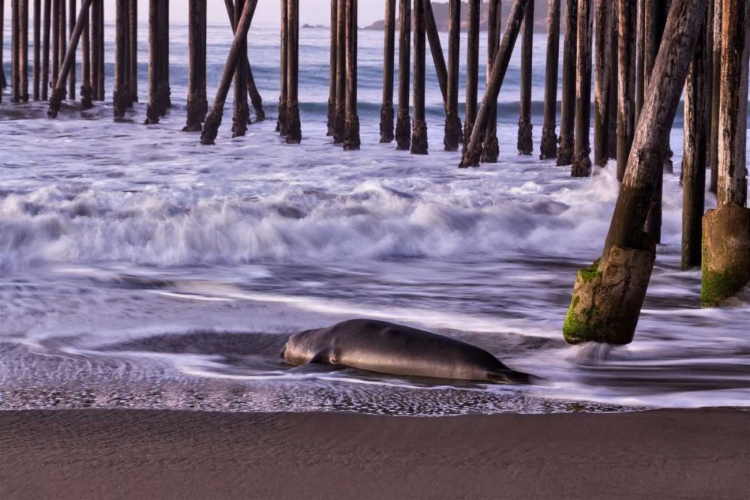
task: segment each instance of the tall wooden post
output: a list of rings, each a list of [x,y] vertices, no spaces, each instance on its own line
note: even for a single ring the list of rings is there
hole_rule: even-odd
[[[577,59],[576,90],[576,119],[574,161],[571,171],[572,177],[586,177],[591,175],[590,144],[589,138],[590,128],[591,95],[592,37],[592,0],[580,0],[578,8]]]
[[[60,4],[59,9],[59,29],[58,33],[59,37],[59,53],[60,71],[67,51],[67,42],[68,38],[67,33],[67,7],[66,0],[58,0]]]
[[[709,190],[713,193],[717,193],[719,157],[719,120],[721,77],[722,51],[722,32],[723,10],[723,0],[714,0],[714,18],[709,22],[713,22],[713,51],[712,58],[713,62],[712,73],[712,107],[710,145],[711,143],[710,156],[711,172]]]
[[[83,30],[81,35],[82,53],[82,85],[80,90],[81,94],[81,104],[83,110],[89,109],[93,107],[92,100],[91,69],[91,64],[90,15],[91,7],[82,9],[81,15],[84,16],[83,23]]]
[[[97,3],[100,3],[100,7],[98,11],[99,15],[98,26],[99,24],[99,50],[98,54],[99,58],[99,71],[98,75],[99,85],[98,84],[99,92],[98,100],[105,101],[106,64],[105,63],[105,35],[104,31],[105,22],[104,24],[105,12],[103,0],[98,0]]]
[[[33,34],[33,48],[34,52],[33,61],[33,100],[36,101],[40,100],[41,94],[41,25],[42,7],[41,0],[34,0]]]
[[[532,0],[514,0],[509,16],[506,29],[495,59],[492,65],[492,74],[483,98],[472,133],[467,146],[464,150],[459,168],[478,166],[481,156],[482,145],[490,118],[497,105],[497,101],[517,38],[525,15],[525,10]]]
[[[6,87],[6,82],[4,68],[4,21],[5,7],[4,0],[0,0],[0,104],[2,101],[2,90]]]
[[[445,128],[444,147],[446,151],[457,151],[462,141],[462,125],[458,109],[459,85],[460,55],[461,0],[449,0],[449,15],[448,54],[447,110]]]
[[[417,0],[414,4],[414,66],[413,97],[414,117],[411,149],[411,153],[423,155],[428,153],[427,126],[426,121],[425,96],[426,40],[424,2],[421,0]]]
[[[145,124],[158,124],[163,106],[160,101],[162,97],[161,86],[161,68],[162,60],[160,36],[159,32],[160,26],[159,17],[161,13],[162,0],[149,0],[149,70],[148,74],[149,86],[149,99],[147,107]]]
[[[41,100],[48,100],[48,91],[50,84],[50,52],[51,8],[51,0],[44,0],[43,6],[44,12],[42,43],[42,64],[41,89]],[[2,49],[2,45],[0,42],[0,52]]]
[[[287,76],[289,80],[288,84],[287,117],[287,125],[286,144],[299,144],[301,140],[301,131],[300,114],[298,98],[299,90],[299,0],[289,0],[288,15],[288,52],[287,59],[288,65]],[[354,23],[354,40],[355,90],[355,101],[356,99],[356,17]],[[347,105],[347,133],[350,126],[348,114],[349,108]],[[356,15],[356,3],[353,8],[355,12],[351,15]]]
[[[360,150],[360,127],[357,103],[358,96],[357,87],[357,68],[358,34],[357,24],[358,14],[358,0],[347,0],[346,15],[346,82],[345,123],[344,142],[343,146],[344,150]]]
[[[207,0],[199,0],[198,5],[200,9],[200,13],[198,25],[199,37],[197,38],[198,44],[197,88],[197,104],[199,120],[202,124],[205,120],[208,112],[207,89]]]
[[[472,133],[477,115],[478,83],[479,53],[480,9],[481,4],[480,0],[468,0],[468,5],[467,54],[466,98],[466,104],[464,128],[464,152],[472,135]]]
[[[170,65],[169,63],[170,53],[169,47],[170,37],[170,27],[169,23],[170,15],[170,4],[169,0],[162,0],[160,15],[160,26],[159,30],[161,45],[161,67],[160,89],[162,96],[160,100],[162,107],[161,112],[161,116],[165,116],[169,107],[171,109]]]
[[[59,52],[59,42],[60,44],[59,28],[60,0],[51,0],[52,5],[51,14],[52,48],[52,65],[50,87],[54,90],[59,74],[59,67],[60,63]]]
[[[333,144],[341,144],[344,142],[345,120],[346,84],[346,0],[338,0],[337,11],[337,39],[336,92],[336,96],[333,138]]]
[[[247,81],[247,64],[244,63],[247,59],[247,38],[240,46],[239,62],[234,74],[234,92],[232,137],[240,137],[246,135],[247,127],[250,116],[248,104]],[[235,0],[234,17],[234,25],[236,26],[239,20],[245,0]],[[287,0],[290,2],[294,0]]]
[[[703,221],[702,300],[704,306],[715,306],[745,289],[750,281],[750,211],[747,207],[747,127],[748,63],[750,56],[750,6],[746,0],[722,0],[721,45],[721,76],[719,122],[718,185],[717,196],[718,208],[707,213]]]
[[[129,21],[128,25],[129,29],[129,47],[128,51],[129,75],[130,103],[138,102],[138,20],[137,0],[129,3]]]
[[[68,98],[71,100],[75,100],[77,95],[76,80],[76,64],[75,53],[73,57],[72,67],[70,72],[68,86]],[[69,13],[68,18],[69,30],[69,34],[68,38],[72,37],[76,22],[76,16],[77,12],[76,5],[76,0],[69,0]]]
[[[566,0],[565,27],[565,35],[563,49],[563,63],[561,117],[559,144],[557,159],[557,166],[567,166],[572,164],[574,153],[574,139],[575,121],[577,40],[578,8],[578,0]]]
[[[220,81],[218,89],[210,111],[206,119],[203,132],[201,136],[201,144],[206,145],[213,145],[222,121],[223,110],[232,80],[238,64],[240,63],[240,58],[242,46],[246,43],[247,37],[255,10],[257,6],[258,0],[246,0],[238,23],[237,24],[234,37]]]
[[[201,70],[202,60],[205,56],[201,25],[206,15],[205,6],[206,0],[189,0],[188,11],[189,52],[188,87],[187,112],[187,122],[182,131],[191,132],[202,131],[202,117],[203,104],[201,100],[201,79],[203,75]]]
[[[618,89],[617,134],[617,178],[621,183],[624,178],[625,172],[635,131],[635,121],[636,63],[637,5],[638,0],[618,0]]]
[[[548,38],[547,43],[547,52],[545,82],[544,115],[544,121],[540,149],[540,160],[557,158],[557,147],[558,139],[556,131],[557,119],[557,92],[558,88],[560,23],[561,5],[561,0],[549,0],[548,4],[547,25]]]
[[[500,31],[502,4],[501,0],[490,0],[487,22],[488,40],[488,47],[487,51],[488,55],[487,68],[486,83],[488,83],[492,73],[492,65],[496,56],[500,40]],[[484,142],[481,161],[484,163],[496,163],[499,156],[499,145],[497,137],[497,108],[491,115]]]
[[[380,117],[380,143],[391,143],[394,139],[394,116],[395,112],[393,103],[394,85],[395,51],[396,0],[386,0],[384,39],[384,53],[383,86],[382,101]]]
[[[338,38],[338,34],[337,30],[338,24],[338,0],[331,0],[330,13],[330,31],[329,54],[329,93],[327,123],[327,136],[333,136],[334,132],[334,125],[336,114],[336,98],[337,76],[337,62],[338,52],[337,48]],[[387,25],[386,27],[386,38],[388,33]],[[386,22],[388,22],[388,17],[386,14]]]
[[[596,19],[595,42],[595,96],[594,103],[594,164],[600,167],[606,166],[608,160],[609,114],[611,73],[613,61],[611,44],[612,16],[611,0],[595,0],[595,15]]]
[[[609,107],[608,121],[609,125],[608,150],[608,159],[613,160],[617,160],[617,123],[618,101],[618,75],[619,69],[618,46],[618,11],[617,0],[615,0],[611,8],[612,16],[611,42],[610,40],[612,66],[609,72],[610,76]]]
[[[646,24],[646,0],[637,0],[638,4],[637,19],[637,31],[636,76],[636,92],[635,119],[636,127],[639,120],[645,96],[645,54],[646,48],[645,44]]]
[[[100,65],[99,54],[100,36],[99,32],[101,28],[99,21],[100,15],[99,13],[102,8],[102,0],[93,0],[90,14],[91,36],[91,72],[92,96],[94,101],[99,101],[99,77]]]
[[[709,104],[711,97],[709,91],[709,81],[712,77],[708,64],[710,47],[708,23],[704,21],[697,43],[690,71],[688,75],[685,90],[684,131],[684,154],[682,168],[683,196],[683,216],[682,255],[681,266],[684,271],[701,265],[702,226],[705,204],[706,171],[708,152],[708,137],[710,129],[710,111]],[[711,20],[706,16],[707,21]]]
[[[128,69],[126,63],[128,32],[127,26],[129,13],[128,4],[128,0],[116,0],[116,24],[115,47],[115,84],[113,96],[113,105],[114,115],[115,119],[124,117],[125,111],[128,105],[129,97],[129,92],[126,85]]]
[[[75,65],[75,57],[77,49],[83,30],[87,23],[88,12],[92,0],[82,0],[81,10],[76,18],[75,14],[72,17],[75,21],[73,29],[71,32],[70,43],[61,67],[59,78],[56,86],[50,98],[48,115],[51,119],[57,116],[66,92],[66,83],[69,83],[68,77],[69,73],[73,72]]]
[[[422,0],[424,12],[424,22],[427,39],[428,40],[434,66],[445,109],[447,109],[447,68],[440,38],[439,32],[433,10],[431,0]]]
[[[533,126],[531,122],[531,101],[533,54],[534,10],[534,2],[530,1],[526,8],[525,13],[522,43],[521,80],[521,91],[519,125],[517,147],[520,155],[531,155],[533,152],[533,143],[532,134]]]
[[[21,100],[26,103],[29,99],[29,57],[28,53],[29,37],[29,0],[20,0],[20,25],[21,33],[19,41],[20,45],[20,54],[21,58],[20,62],[21,80]]]
[[[246,58],[246,70],[247,90],[256,114],[256,121],[265,121],[265,113],[263,109],[262,99],[256,85],[249,59],[250,58]],[[225,0],[225,4],[234,35],[236,29],[235,10],[234,0]],[[206,20],[204,14],[202,23],[200,27],[201,44],[202,50],[205,54],[206,43]],[[205,55],[201,59],[201,70],[203,75],[205,75]],[[201,90],[203,98],[203,102],[205,102],[205,90]],[[201,82],[205,81],[205,76],[202,76]],[[205,119],[205,110],[201,116]],[[202,82],[202,88],[206,87]],[[250,119],[247,123],[250,124]]]
[[[11,7],[11,70],[12,102],[17,103],[21,101],[20,54],[20,0],[12,0]]]
[[[288,14],[289,0],[281,0],[281,25],[280,34],[281,38],[280,69],[280,91],[278,111],[277,130],[281,136],[285,136],[287,132],[287,119],[288,85]]]
[[[399,0],[399,16],[400,20],[399,39],[399,77],[398,100],[397,120],[395,136],[398,150],[410,150],[411,134],[410,103],[409,101],[410,91],[410,85],[411,19],[411,0]]]
[[[655,261],[655,249],[653,243],[643,230],[651,198],[656,186],[657,173],[663,170],[665,149],[694,52],[701,24],[706,11],[707,0],[673,0],[663,43],[655,66],[634,140],[624,181],[620,190],[602,256],[594,265],[579,272],[563,331],[566,340],[571,343],[592,341],[614,344],[627,344],[632,341]]]

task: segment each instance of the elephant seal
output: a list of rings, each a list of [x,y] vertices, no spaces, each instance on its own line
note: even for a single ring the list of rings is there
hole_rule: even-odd
[[[458,340],[413,328],[375,320],[356,319],[342,322],[330,327],[304,331],[291,336],[281,353],[287,363],[295,365],[317,363],[356,368],[385,374],[513,384],[531,383],[530,376],[510,369],[489,352]]]

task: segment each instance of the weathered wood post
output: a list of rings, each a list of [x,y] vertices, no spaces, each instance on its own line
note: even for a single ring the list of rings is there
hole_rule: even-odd
[[[488,47],[487,51],[488,55],[486,80],[486,84],[488,83],[492,73],[492,65],[497,52],[500,41],[500,34],[501,14],[502,4],[500,0],[490,0],[487,23],[488,39]],[[497,137],[497,107],[491,115],[484,142],[481,161],[483,163],[496,163],[499,156],[499,145]]]
[[[288,99],[286,107],[287,111],[287,127],[286,144],[299,144],[302,138],[298,97],[299,91],[299,0],[289,0],[288,15],[288,50],[287,61],[289,66],[287,72],[288,80]],[[354,39],[353,54],[355,68],[354,79],[355,92],[354,97],[356,101],[356,3],[353,8],[354,24]],[[350,125],[348,113],[349,108],[347,105],[347,132]],[[356,102],[355,103],[355,117],[356,115]],[[359,135],[357,127],[357,140]],[[345,149],[348,144],[345,142]]]
[[[4,19],[5,7],[4,0],[0,0],[0,104],[2,101],[2,91],[6,86],[5,74],[4,69],[4,51],[3,47],[4,43]]]
[[[202,30],[201,26],[206,16],[206,0],[189,0],[188,11],[189,51],[187,117],[186,124],[182,131],[191,132],[202,131],[202,113],[204,105],[201,98],[202,77],[205,85],[205,78],[200,68],[205,62],[205,48],[201,45],[206,42],[202,35]]]
[[[160,88],[161,96],[160,100],[161,108],[161,116],[166,116],[167,111],[171,106],[170,68],[169,60],[170,56],[169,44],[170,40],[170,28],[169,24],[170,14],[170,4],[169,0],[162,0],[159,19],[160,23],[159,31],[161,46],[160,50],[161,56],[160,71]]]
[[[358,97],[357,86],[357,63],[358,41],[358,29],[357,25],[358,13],[358,0],[347,0],[346,5],[346,55],[346,78],[345,127],[343,148],[348,151],[360,149],[360,127],[357,102]]]
[[[465,118],[464,127],[464,155],[468,146],[477,116],[478,82],[479,54],[480,16],[480,10],[481,4],[480,0],[467,0],[468,13],[467,44],[467,65],[466,88]]]
[[[207,0],[199,0],[200,14],[198,20],[198,26],[199,36],[197,37],[198,45],[197,87],[197,102],[198,114],[200,122],[203,123],[208,112],[207,89]]]
[[[94,0],[92,3],[89,22],[90,23],[91,45],[91,74],[92,96],[94,101],[99,100],[99,59],[100,29],[99,20],[100,16],[99,12],[102,7],[102,0]]]
[[[624,180],[618,198],[602,256],[589,268],[579,271],[570,306],[563,328],[564,337],[569,343],[602,342],[613,344],[628,344],[632,341],[655,261],[655,248],[652,240],[643,230],[656,183],[658,172],[662,171],[666,151],[664,145],[669,137],[689,68],[692,61],[700,26],[706,11],[707,0],[674,0],[672,5],[662,46],[651,79],[651,83],[637,128]]]
[[[589,136],[590,132],[591,99],[592,41],[592,0],[580,0],[578,6],[577,60],[576,89],[576,115],[574,159],[571,171],[572,177],[587,177],[591,175],[590,144]]]
[[[33,48],[34,52],[33,59],[33,100],[36,101],[40,100],[41,92],[41,27],[42,7],[41,0],[34,0],[33,36]]]
[[[51,0],[44,0],[43,7],[44,11],[43,18],[44,16],[42,31],[42,59],[41,92],[41,100],[48,100],[48,91],[50,83],[50,41],[51,19]],[[0,43],[0,51],[2,51],[2,43]],[[0,56],[0,66],[2,62],[2,58]]]
[[[129,12],[127,0],[116,0],[116,24],[115,47],[115,84],[113,94],[113,103],[114,115],[115,119],[124,117],[125,111],[128,105],[130,95],[127,86],[127,76],[129,70],[127,66],[128,34],[127,28]]]
[[[76,80],[76,56],[74,52],[72,66],[69,76],[68,87],[68,98],[71,100],[75,100],[77,95]],[[69,31],[69,37],[66,38],[72,37],[72,34],[75,28],[77,11],[76,6],[76,0],[69,0],[69,13],[68,17]]]
[[[66,8],[67,10],[66,0],[58,0],[60,4],[59,9],[59,28],[58,32],[59,38],[59,63],[61,68],[63,62],[67,51],[67,25],[66,18],[67,20]]]
[[[60,63],[59,52],[59,44],[60,40],[59,33],[59,22],[60,0],[51,0],[52,4],[51,19],[52,43],[52,61],[51,80],[49,84],[50,88],[54,90],[59,74],[59,67]]]
[[[287,112],[286,108],[288,100],[288,77],[287,73],[288,69],[288,14],[289,0],[281,0],[281,24],[280,35],[281,39],[280,68],[280,90],[277,125],[276,129],[281,136],[285,136],[287,132]]]
[[[514,0],[509,16],[503,38],[492,66],[492,75],[485,92],[468,144],[463,153],[459,168],[478,166],[481,156],[482,145],[493,109],[497,106],[497,101],[508,66],[524,17],[526,8],[532,0]]]
[[[635,116],[636,68],[637,0],[618,0],[618,82],[617,139],[617,178],[621,183],[625,173],[635,130]]]
[[[212,107],[206,119],[203,132],[201,136],[201,143],[204,145],[213,145],[216,137],[218,133],[218,129],[221,124],[224,106],[235,71],[240,61],[241,50],[242,46],[247,40],[247,36],[258,1],[259,0],[246,0],[242,12],[227,59]]]
[[[346,89],[346,0],[338,0],[337,13],[337,56],[336,79],[336,100],[333,139],[333,144],[340,144],[344,143],[345,121]]]
[[[83,110],[91,109],[93,107],[92,100],[91,69],[90,16],[91,7],[82,10],[81,14],[84,15],[84,22],[81,42],[82,48],[82,85],[80,90],[81,94],[81,105]]]
[[[718,188],[717,192],[718,208],[707,213],[703,221],[702,301],[704,306],[715,306],[744,289],[750,281],[750,209],[746,208],[747,202],[747,165],[746,160],[747,130],[748,63],[750,56],[750,34],[747,29],[750,22],[750,6],[746,0],[722,0],[721,65],[721,76],[719,124]]]
[[[595,15],[596,19],[595,42],[595,59],[594,130],[594,165],[601,167],[606,166],[608,159],[609,117],[609,106],[611,75],[613,61],[611,44],[612,16],[611,0],[595,0]]]
[[[431,0],[422,0],[424,12],[424,22],[426,34],[430,49],[438,82],[442,97],[444,107],[447,111],[447,87],[448,83],[447,68],[439,33],[432,6]]]
[[[19,37],[20,33],[19,26],[19,8],[20,0],[11,0],[11,82],[12,92],[11,101],[17,103],[21,101],[20,76],[20,48]]]
[[[330,18],[329,67],[329,93],[327,123],[327,136],[333,136],[334,132],[334,126],[336,111],[337,64],[338,50],[337,51],[338,35],[337,29],[338,21],[338,0],[331,0],[330,13]],[[388,22],[387,10],[386,12],[386,22]],[[388,31],[386,25],[386,38]]]
[[[129,46],[128,51],[129,73],[128,84],[130,92],[130,107],[134,102],[138,102],[138,59],[137,55],[138,51],[138,18],[137,1],[131,1],[129,7],[129,18],[128,25],[129,29],[128,42]]]
[[[51,119],[57,117],[63,99],[65,95],[68,76],[74,69],[76,52],[83,30],[87,23],[88,11],[92,0],[82,0],[81,9],[77,17],[74,14],[75,24],[71,34],[70,43],[61,68],[57,84],[50,98],[49,105],[48,115]]]
[[[547,29],[548,36],[545,81],[544,116],[544,121],[540,149],[540,159],[557,159],[557,147],[558,139],[556,131],[557,121],[557,98],[559,66],[559,49],[561,0],[548,0]]]
[[[98,84],[99,92],[98,101],[105,101],[106,64],[105,66],[105,35],[104,24],[105,12],[103,0],[97,0],[101,7],[98,9],[99,17],[98,21],[99,31],[99,50],[98,54],[99,58],[99,63]]]
[[[461,6],[461,0],[449,0],[449,15],[448,54],[447,110],[445,126],[444,147],[445,151],[457,151],[462,141],[462,125],[458,109],[459,87],[460,54]]]
[[[410,66],[411,38],[411,0],[399,0],[399,18],[400,22],[399,33],[399,76],[397,120],[395,137],[398,150],[409,150],[411,141],[410,95],[410,76],[411,70]]]
[[[639,121],[640,115],[643,105],[645,94],[645,56],[646,46],[645,42],[646,22],[646,0],[637,0],[638,4],[637,21],[638,26],[637,31],[636,78],[636,91],[635,120],[636,126]]]
[[[161,68],[162,60],[160,34],[160,23],[159,18],[161,14],[162,0],[149,0],[149,70],[148,74],[149,100],[147,106],[145,124],[158,124],[163,106],[160,101],[162,97],[161,86],[161,78],[162,72]]]
[[[413,99],[414,117],[412,129],[411,154],[424,155],[428,153],[428,146],[425,101],[425,93],[426,43],[425,20],[424,4],[423,0],[417,0],[413,5],[414,17],[414,60]]]
[[[534,10],[534,2],[532,1],[526,6],[522,42],[521,77],[521,89],[520,110],[517,146],[519,155],[531,155],[533,152],[533,143],[532,134],[533,126],[531,122],[531,102],[533,54]]]
[[[723,0],[713,0],[714,4],[714,16],[711,21],[713,24],[713,51],[712,58],[713,62],[712,73],[712,105],[711,126],[710,145],[711,143],[710,156],[711,171],[709,191],[717,194],[719,157],[719,120],[721,77],[721,65],[723,4]]]
[[[29,99],[29,57],[28,53],[29,17],[29,0],[20,0],[20,16],[19,20],[20,36],[19,40],[20,46],[20,58],[21,100],[26,103]]]
[[[708,154],[708,137],[710,129],[710,111],[709,104],[711,97],[709,90],[709,82],[712,77],[708,64],[711,43],[708,38],[710,17],[706,16],[698,40],[685,88],[684,127],[684,152],[682,168],[683,198],[683,216],[682,255],[681,266],[684,271],[701,265],[702,226],[705,204],[706,169]]]
[[[393,103],[394,83],[395,55],[395,46],[396,0],[386,0],[384,36],[384,51],[383,84],[382,100],[380,118],[380,143],[391,143],[394,139],[394,116],[395,112]],[[331,58],[335,57],[334,53]]]
[[[612,66],[610,70],[609,111],[608,120],[609,126],[608,149],[608,158],[612,160],[617,160],[617,123],[618,101],[618,73],[619,69],[618,50],[618,14],[617,1],[615,0],[611,8],[612,16],[611,43],[610,41]]]
[[[234,73],[234,88],[233,115],[232,137],[241,137],[246,135],[247,127],[250,116],[248,104],[247,81],[247,65],[245,62],[247,59],[247,38],[240,46],[239,62]],[[245,0],[235,0],[235,8],[233,9],[234,19],[234,25],[237,25]],[[287,0],[291,3],[294,0]],[[286,28],[289,29],[289,24]]]
[[[567,166],[572,164],[574,153],[574,141],[575,119],[577,40],[578,0],[567,0],[565,16],[565,35],[563,47],[563,66],[561,108],[561,119],[559,145],[557,156],[557,166]]]

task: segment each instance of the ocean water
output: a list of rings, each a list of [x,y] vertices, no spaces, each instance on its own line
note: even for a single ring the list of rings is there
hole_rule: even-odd
[[[299,411],[321,410],[420,415],[503,412],[618,411],[657,407],[746,406],[750,396],[750,301],[744,296],[722,309],[700,309],[700,271],[679,271],[682,192],[678,182],[683,138],[679,118],[671,138],[676,173],[665,175],[663,241],[634,344],[625,347],[567,346],[560,331],[578,268],[589,265],[600,253],[618,191],[612,165],[587,179],[571,179],[567,168],[516,153],[520,62],[516,52],[500,97],[500,162],[475,169],[458,170],[459,154],[442,152],[442,103],[433,70],[428,63],[429,156],[417,157],[377,142],[382,71],[382,33],[361,31],[359,46],[359,89],[362,151],[345,153],[325,136],[328,89],[328,32],[301,30],[300,79],[303,144],[289,147],[274,133],[278,85],[278,29],[255,25],[250,33],[250,56],[269,120],[251,125],[245,138],[231,139],[231,102],[215,147],[200,146],[198,134],[183,133],[187,76],[186,26],[175,24],[171,32],[171,87],[174,107],[158,126],[144,126],[147,46],[140,44],[140,101],[123,122],[114,123],[109,101],[81,114],[77,103],[66,104],[58,120],[48,120],[44,103],[0,104],[0,408],[79,407],[191,408],[208,410]],[[454,336],[487,348],[510,366],[546,379],[541,385],[519,387],[404,379],[326,367],[288,367],[278,355],[288,334],[356,317],[384,319]],[[231,38],[227,25],[209,26],[209,100],[213,96]],[[535,149],[541,132],[545,37],[535,36],[533,105]],[[113,79],[113,26],[107,26],[108,100]]]

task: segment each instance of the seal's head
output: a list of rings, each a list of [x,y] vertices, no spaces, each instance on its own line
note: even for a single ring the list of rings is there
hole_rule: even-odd
[[[291,336],[281,351],[281,357],[288,363],[294,365],[303,365],[311,362],[319,353],[319,348],[314,345],[314,339],[315,335],[318,330],[307,330],[295,334]]]

